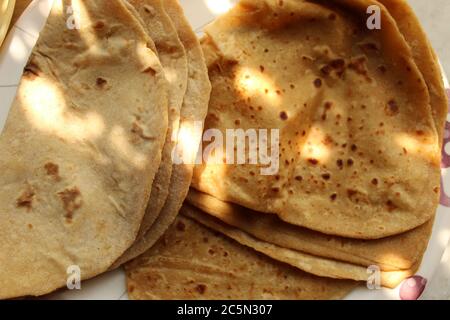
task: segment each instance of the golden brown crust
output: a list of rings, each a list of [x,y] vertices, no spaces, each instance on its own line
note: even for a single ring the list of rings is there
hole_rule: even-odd
[[[366,0],[320,1],[284,1],[282,6],[276,1],[268,0],[244,1],[205,29],[214,46],[203,47],[205,51],[215,51],[216,60],[209,65],[213,91],[206,128],[215,128],[223,131],[230,128],[259,129],[280,128],[280,170],[276,176],[259,176],[260,166],[244,165],[198,165],[194,173],[193,186],[222,200],[236,203],[261,212],[275,213],[284,221],[328,234],[361,239],[376,239],[405,232],[425,223],[434,216],[438,201],[440,170],[440,155],[439,140],[431,110],[429,93],[423,77],[414,61],[411,50],[394,21],[385,8],[381,6],[383,28],[373,32],[365,28],[367,6],[377,2]]]

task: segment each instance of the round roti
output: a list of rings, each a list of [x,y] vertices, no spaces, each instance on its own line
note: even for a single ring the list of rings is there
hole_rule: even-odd
[[[0,156],[1,179],[0,188],[0,235],[2,243],[0,250],[0,298],[43,295],[66,285],[72,272],[77,272],[81,280],[91,278],[105,271],[133,242],[139,229],[150,194],[152,182],[159,165],[168,124],[167,84],[163,70],[155,53],[148,47],[151,42],[142,28],[121,1],[115,0],[55,0],[51,13],[26,67],[0,140],[2,152]],[[65,15],[70,6],[74,16]]]
[[[389,237],[369,241],[365,240],[345,238],[328,235],[286,223],[274,215],[255,212],[235,204],[221,201],[211,196],[191,189],[188,195],[187,200],[190,204],[230,226],[238,229],[260,240],[277,246],[302,252],[321,257],[338,260],[366,267],[377,265],[384,271],[393,271],[410,269],[420,261],[422,255],[426,248],[432,231],[433,219],[423,225],[404,233]]]
[[[382,29],[373,31],[366,27],[368,6],[380,3],[366,0],[324,1],[282,1],[268,0],[248,1],[242,0],[235,8],[206,27],[207,38],[204,44],[213,90],[205,129],[219,129],[225,138],[227,129],[260,130],[279,129],[279,170],[272,175],[261,175],[260,170],[265,165],[208,163],[195,167],[193,187],[222,200],[236,203],[260,212],[277,214],[284,221],[328,234],[361,239],[376,239],[405,232],[425,223],[433,217],[438,203],[440,180],[440,143],[431,108],[428,89],[409,46],[385,7],[380,6]],[[249,152],[248,142],[245,151]]]

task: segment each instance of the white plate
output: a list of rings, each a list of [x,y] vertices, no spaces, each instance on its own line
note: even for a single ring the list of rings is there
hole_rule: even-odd
[[[50,11],[52,0],[34,0],[15,25],[5,42],[0,55],[0,129],[4,127],[4,122],[13,99],[24,67],[41,30]],[[114,300],[127,299],[125,283],[125,276],[123,270],[119,269],[82,283],[82,289],[73,291],[63,290],[46,297],[50,299],[110,299]],[[432,236],[421,267],[417,274],[430,281],[438,267],[445,249],[450,237],[450,197],[443,196],[437,214]],[[200,35],[202,28],[219,14],[223,13],[232,6],[235,0],[180,0],[188,18],[197,34]],[[369,290],[362,286],[350,294],[346,299],[399,299],[399,288],[393,289]],[[443,152],[445,163],[442,170],[443,194],[450,194],[450,113],[446,127],[446,138]],[[449,82],[445,79],[447,91],[450,97]]]

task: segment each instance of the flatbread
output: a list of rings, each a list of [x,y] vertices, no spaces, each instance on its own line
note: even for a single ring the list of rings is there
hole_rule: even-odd
[[[0,248],[0,299],[31,295],[36,296],[48,293],[66,285],[69,266],[80,267],[82,281],[104,272],[133,242],[137,234],[150,193],[150,186],[158,168],[167,127],[167,83],[161,66],[154,52],[147,47],[149,40],[143,29],[119,0],[81,1],[55,0],[49,17],[26,67],[0,140],[0,168],[2,173],[0,187],[0,234],[2,244]],[[69,27],[66,10],[69,5],[79,18],[79,29]]]
[[[194,207],[185,205],[180,212],[191,218],[192,218],[213,230],[217,231],[230,238],[275,260],[289,264],[301,270],[317,276],[338,279],[347,279],[367,282],[374,275],[365,267],[344,262],[312,255],[301,251],[284,248],[258,239],[251,236],[241,230],[226,224]],[[405,279],[415,274],[419,266],[424,253],[423,249],[419,261],[411,269],[395,271],[380,271],[380,285],[390,288],[395,288]]]
[[[237,299],[241,300],[284,299],[288,300],[301,299],[338,299],[343,297],[357,285],[354,281],[327,279],[314,276],[268,258],[183,216],[179,216],[163,238],[149,251],[126,266],[128,289],[129,298],[136,300],[159,299]]]
[[[141,18],[147,32],[155,44],[157,53],[165,72],[169,85],[169,127],[162,157],[161,165],[152,186],[152,191],[145,215],[141,225],[137,239],[141,238],[146,233],[158,216],[165,202],[169,191],[170,179],[172,172],[172,152],[175,147],[175,140],[173,136],[177,137],[180,118],[180,111],[186,90],[188,73],[187,58],[183,45],[178,37],[177,31],[174,25],[164,10],[162,0],[128,0]]]
[[[210,57],[208,63],[213,90],[206,127],[218,129],[225,133],[225,129],[280,129],[280,170],[275,176],[262,176],[259,172],[262,166],[209,164],[196,166],[192,187],[222,200],[239,204],[259,212],[274,213],[286,222],[328,234],[361,239],[377,239],[401,233],[418,227],[433,218],[438,203],[440,172],[440,144],[429,102],[428,89],[405,40],[385,8],[381,6],[383,28],[372,32],[361,25],[367,21],[366,8],[375,1],[352,0],[328,2],[308,1],[258,1],[242,1],[233,9],[206,28],[205,55]]]
[[[280,247],[299,251],[316,256],[342,261],[366,267],[377,264],[383,271],[390,271],[410,269],[419,262],[423,253],[426,249],[433,225],[433,220],[415,229],[399,235],[376,240],[361,240],[331,236],[289,224],[270,214],[262,214],[237,205],[221,201],[209,195],[191,189],[187,198],[187,202],[227,224],[244,232],[262,241],[270,243]]]
[[[177,153],[179,157],[188,160],[180,164],[174,164],[170,184],[169,193],[161,213],[145,235],[134,244],[132,249],[114,263],[112,268],[116,268],[128,261],[142,254],[154,245],[172,223],[176,217],[188,192],[193,172],[193,165],[201,139],[201,135],[208,106],[211,88],[203,53],[198,40],[189,23],[186,19],[182,8],[176,0],[165,0],[164,9],[175,25],[180,39],[185,48],[188,61],[188,80],[186,92],[181,110],[180,131],[178,136]]]

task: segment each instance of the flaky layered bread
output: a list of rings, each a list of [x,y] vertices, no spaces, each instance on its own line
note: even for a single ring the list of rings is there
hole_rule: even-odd
[[[267,256],[277,261],[286,263],[303,271],[317,276],[335,279],[346,279],[364,282],[370,282],[373,277],[373,273],[370,268],[376,268],[379,277],[380,285],[391,288],[395,288],[405,279],[415,274],[417,271],[424,253],[424,249],[418,253],[419,257],[416,264],[409,269],[388,271],[381,271],[378,265],[363,266],[346,262],[315,255],[299,250],[283,247],[257,238],[242,230],[227,224],[207,214],[192,206],[185,205],[182,210],[185,215],[190,217],[213,230],[217,231],[243,245]]]
[[[267,177],[260,174],[261,165],[239,165],[205,164],[196,166],[192,187],[222,200],[232,202],[260,212],[274,213],[286,222],[328,234],[361,239],[376,239],[408,231],[429,221],[434,215],[438,203],[440,170],[440,141],[430,104],[430,96],[423,76],[416,64],[410,47],[386,8],[381,5],[382,30],[369,30],[366,26],[368,6],[380,3],[366,0],[330,1],[301,1],[243,0],[235,8],[206,27],[205,54],[208,58],[209,73],[213,88],[206,128],[220,129],[225,136],[225,129],[280,129],[280,167],[276,174]]]

